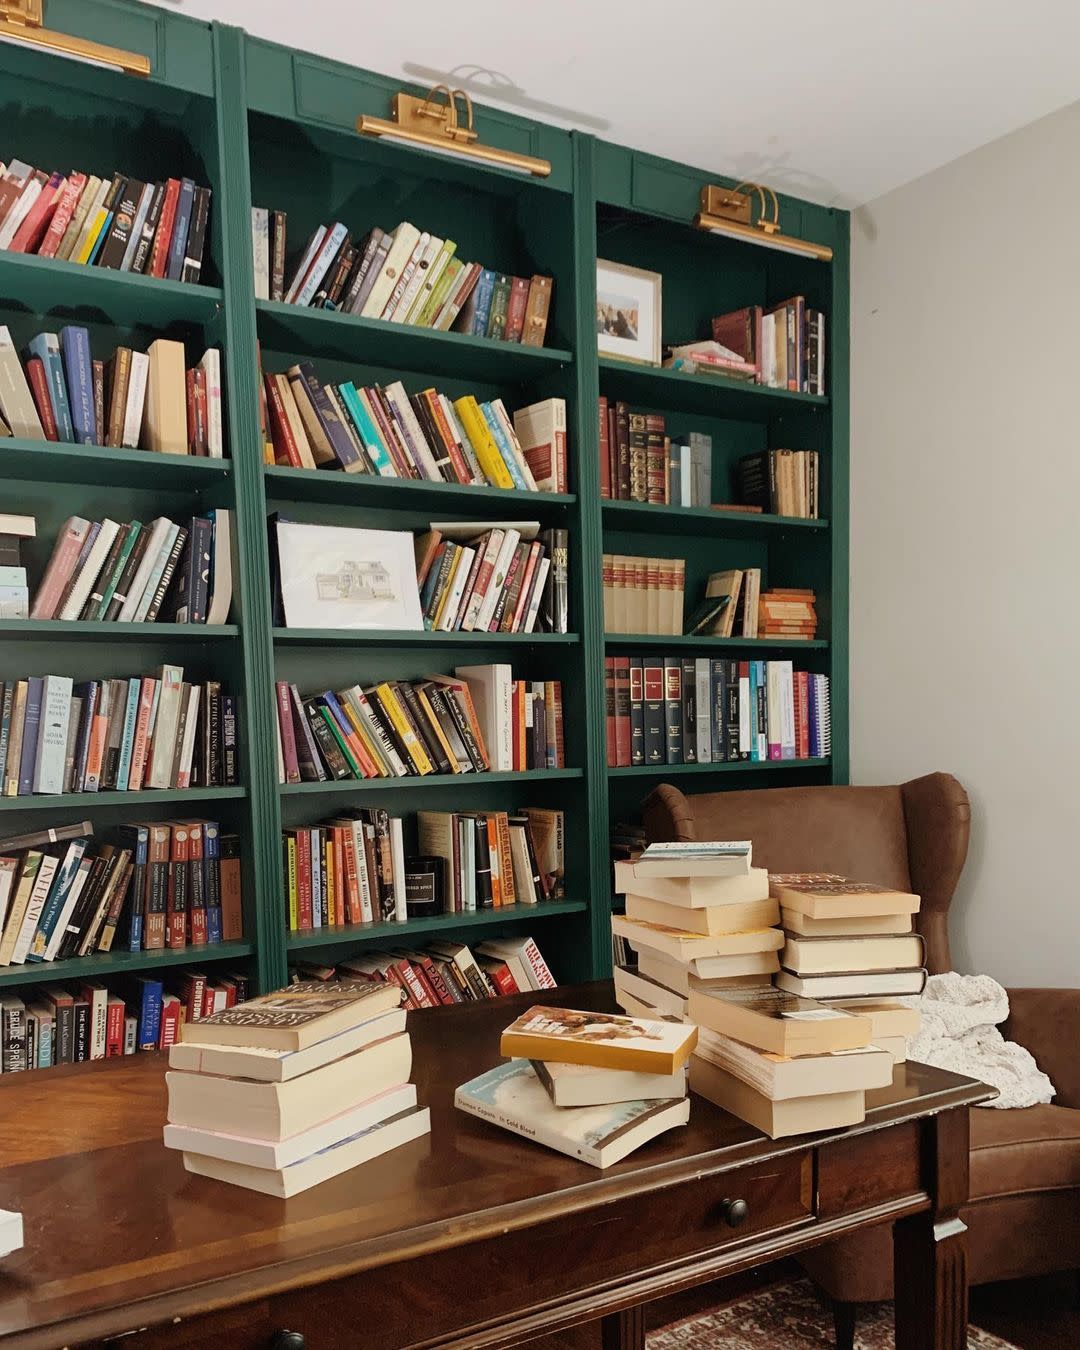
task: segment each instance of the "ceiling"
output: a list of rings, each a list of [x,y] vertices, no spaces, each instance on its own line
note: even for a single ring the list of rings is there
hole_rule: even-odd
[[[191,16],[231,23],[270,39],[423,83],[422,71],[473,73],[473,92],[494,82],[509,91],[506,99],[476,94],[482,100],[721,173],[754,179],[825,204],[854,207],[1080,98],[1080,5],[1074,0],[806,0],[714,0],[698,5],[659,0],[549,0],[525,4],[518,0],[411,0],[399,5],[360,0],[153,0]]]

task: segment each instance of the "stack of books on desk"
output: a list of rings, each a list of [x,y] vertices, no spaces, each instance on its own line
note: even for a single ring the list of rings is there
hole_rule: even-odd
[[[685,1065],[696,1040],[696,1029],[679,1023],[535,1005],[503,1031],[500,1050],[511,1059],[456,1089],[456,1108],[601,1168],[617,1163],[646,1142],[689,1119]]]
[[[920,994],[925,983],[922,937],[913,932],[913,915],[919,911],[920,896],[823,872],[770,875],[770,893],[780,903],[785,937],[777,986],[789,992],[814,998],[863,998]]]
[[[621,966],[615,969],[616,993],[620,1006],[633,1015],[684,1017],[690,991],[736,983],[767,984],[779,966],[777,954],[785,939],[778,928],[779,906],[770,895],[767,871],[752,867],[749,841],[650,845],[635,861],[615,862],[615,887],[626,896],[626,916],[613,915],[611,929],[637,953],[637,967]]]
[[[415,1087],[408,1082],[413,1059],[397,984],[299,983],[182,1028],[182,1040],[170,1050],[168,1123],[163,1134],[166,1147],[182,1150],[186,1170],[285,1199],[430,1132],[429,1110],[418,1107]]]

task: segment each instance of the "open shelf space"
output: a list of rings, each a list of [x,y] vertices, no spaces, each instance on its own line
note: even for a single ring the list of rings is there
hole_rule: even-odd
[[[239,636],[239,627],[233,624],[217,625],[180,624],[164,622],[144,623],[10,619],[0,621],[0,639],[18,641],[112,642],[127,638],[147,642],[157,641],[192,645],[235,638]]]
[[[530,787],[561,780],[575,780],[583,778],[583,771],[577,768],[518,771],[508,771],[456,774],[441,774],[356,780],[352,779],[321,782],[304,782],[296,784],[279,784],[279,792],[286,796],[303,796],[375,791],[389,792],[401,789],[425,790],[495,785],[526,785]]]
[[[441,914],[399,922],[384,922],[307,930],[289,934],[286,945],[290,953],[352,942],[388,941],[396,944],[413,937],[449,931],[465,930],[481,926],[506,923],[526,923],[587,910],[585,902],[578,900],[557,900],[528,904],[518,904],[466,913]]]
[[[685,775],[739,772],[767,772],[828,767],[830,761],[826,758],[808,758],[804,759],[770,760],[760,761],[745,760],[703,764],[697,763],[671,765],[665,764],[615,767],[607,769],[608,776],[614,778],[634,777],[653,778],[671,775]]]
[[[338,647],[344,645],[435,646],[567,646],[579,644],[579,634],[476,632],[472,631],[352,630],[334,630],[291,628],[273,628],[274,642],[282,645]]]
[[[676,647],[682,649],[691,648],[699,651],[732,649],[748,651],[778,649],[797,651],[802,650],[825,650],[830,645],[826,639],[754,638],[744,638],[738,637],[724,638],[690,635],[660,635],[607,633],[604,638],[605,645],[609,647],[658,648]]]
[[[388,508],[419,509],[496,519],[507,517],[517,518],[533,513],[572,506],[577,500],[577,495],[533,492],[411,479],[391,478],[267,465],[264,471],[267,496],[276,500],[354,505],[373,509]]]
[[[829,521],[750,512],[726,511],[716,508],[674,506],[617,500],[607,500],[602,503],[601,512],[605,527],[652,534],[677,535],[691,534],[704,537],[775,537],[790,531],[823,531],[829,528]]]
[[[694,375],[679,371],[633,364],[602,356],[599,361],[601,391],[607,396],[640,406],[678,413],[696,413],[712,417],[748,421],[767,421],[793,411],[826,410],[829,398],[773,388],[718,376]]]
[[[450,378],[520,381],[534,379],[572,363],[571,352],[558,348],[527,346],[454,332],[447,332],[270,301],[258,301],[259,331],[264,348],[288,347],[315,360],[325,358],[397,369],[437,371]]]
[[[134,951],[118,950],[62,960],[29,963],[0,968],[0,988],[77,978],[94,979],[143,971],[187,965],[198,968],[210,962],[216,963],[249,958],[254,952],[254,945],[246,940],[177,948]]]
[[[85,813],[97,808],[131,805],[176,805],[182,803],[191,803],[196,806],[217,801],[242,799],[248,794],[244,786],[198,787],[184,789],[146,789],[138,791],[115,791],[72,793],[49,795],[34,794],[12,797],[0,797],[0,813],[11,812],[71,811]]]
[[[165,490],[192,490],[222,482],[231,472],[231,461],[187,455],[167,455],[139,449],[121,449],[14,438],[0,439],[0,479],[28,481],[61,481],[65,483],[154,488]]]

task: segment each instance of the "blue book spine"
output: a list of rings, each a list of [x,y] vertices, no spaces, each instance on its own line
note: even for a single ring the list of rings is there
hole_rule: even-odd
[[[162,982],[151,978],[139,976],[137,980],[139,998],[137,1042],[140,1050],[157,1049],[160,1038],[163,989]]]
[[[521,471],[506,433],[490,402],[479,405],[509,473],[516,488],[528,491],[529,487]]]
[[[496,272],[485,268],[481,273],[477,285],[477,302],[471,331],[473,335],[486,336],[490,311],[496,280]]]
[[[88,841],[82,838],[72,842],[55,877],[47,899],[40,915],[36,931],[27,954],[27,962],[43,962],[46,948],[54,930],[64,904],[78,873]]]
[[[67,399],[63,367],[57,335],[53,333],[41,333],[32,338],[28,345],[29,353],[41,360],[45,373],[49,398],[57,428],[58,441],[69,443],[73,440],[73,431]]]
[[[342,467],[358,462],[360,457],[315,371],[311,363],[302,363],[299,368],[317,417],[338,460]]]
[[[32,795],[34,768],[40,729],[41,707],[44,682],[43,677],[29,677],[26,697],[22,745],[18,781],[18,795]]]
[[[186,245],[190,226],[194,195],[194,182],[185,177],[181,183],[172,238],[170,243],[166,275],[168,280],[181,281],[186,253]]]
[[[131,678],[128,682],[128,694],[126,703],[117,773],[116,791],[126,791],[128,787],[134,736],[138,713],[138,706],[141,693],[141,679]]]
[[[750,740],[749,755],[750,761],[759,761],[757,690],[758,680],[757,663],[754,659],[748,662],[749,676],[748,688],[749,708],[749,724]]]
[[[141,944],[143,925],[143,902],[148,854],[149,827],[141,825],[121,826],[124,845],[131,848],[132,860],[132,870],[129,883],[130,902],[126,907],[128,921],[127,938],[128,951],[138,952],[143,948]]]
[[[47,1068],[53,1065],[53,1036],[54,1026],[52,1020],[39,1020],[38,1027],[37,1068]]]
[[[397,477],[397,471],[384,445],[378,429],[372,420],[363,404],[353,383],[349,382],[338,387],[347,412],[352,419],[362,442],[378,473],[382,476]]]
[[[808,751],[811,758],[820,758],[819,739],[817,692],[817,676],[811,673],[808,679]]]
[[[223,940],[222,923],[220,869],[220,829],[218,823],[206,822],[203,829],[204,845],[204,891],[207,907],[207,944],[219,943]]]
[[[84,327],[70,325],[61,330],[60,337],[73,429],[73,440],[78,444],[99,444],[94,401],[92,363],[88,330]]]
[[[768,759],[767,732],[767,690],[764,660],[756,660],[753,665],[756,672],[755,683],[755,705],[757,736],[757,758],[760,763]]]

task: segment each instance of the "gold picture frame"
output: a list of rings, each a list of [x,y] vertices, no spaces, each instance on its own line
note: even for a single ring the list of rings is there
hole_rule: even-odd
[[[662,322],[662,274],[598,258],[596,320],[598,351],[600,355],[638,364],[660,367],[662,352],[661,328]]]

